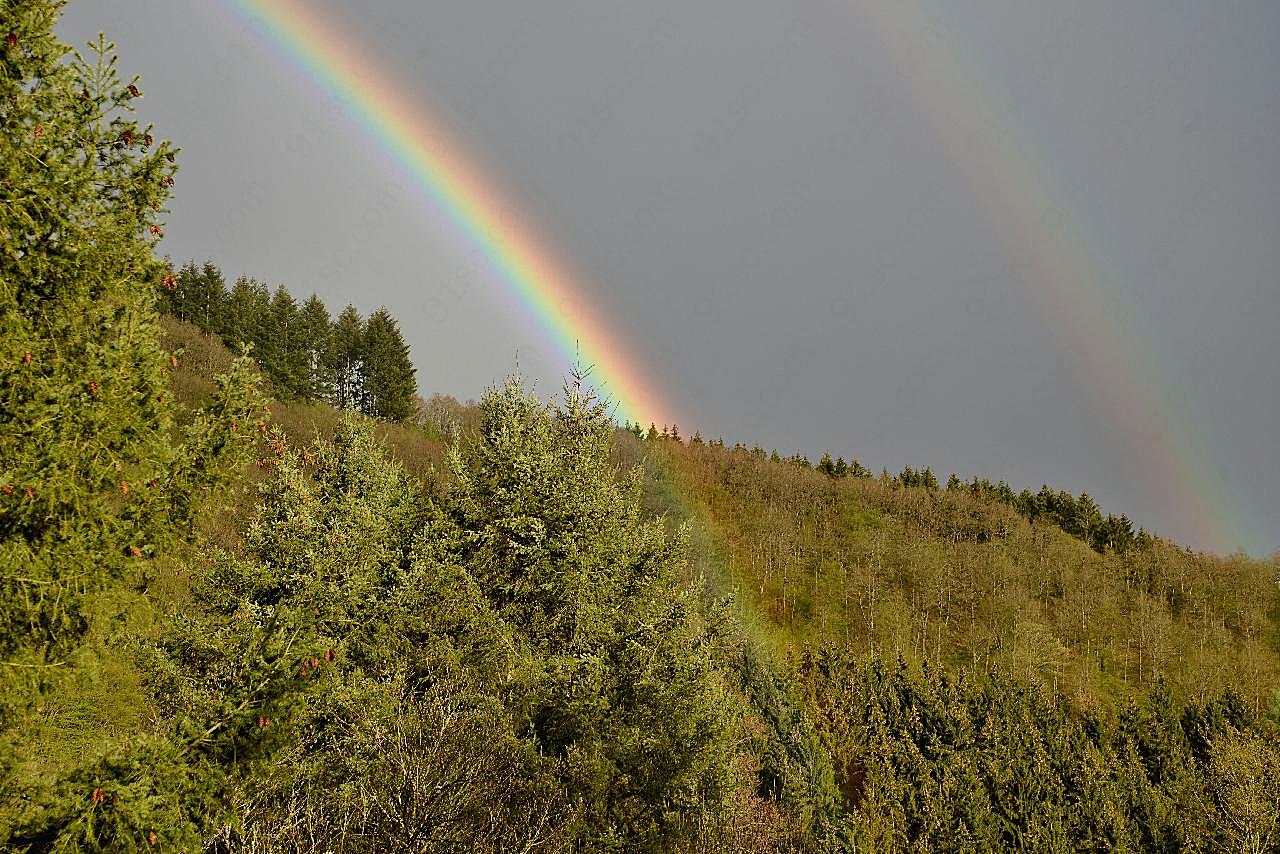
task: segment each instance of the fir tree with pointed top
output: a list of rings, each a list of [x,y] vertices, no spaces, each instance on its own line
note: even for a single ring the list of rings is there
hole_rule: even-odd
[[[148,834],[173,829],[165,841],[177,849],[198,849],[201,839],[188,824],[157,818],[182,798],[192,772],[178,745],[145,734],[119,762],[90,763],[62,780],[41,780],[24,792],[16,756],[33,756],[48,708],[37,719],[35,710],[48,692],[92,666],[85,642],[110,613],[123,613],[147,589],[158,562],[172,557],[194,537],[194,520],[205,496],[242,462],[251,445],[250,430],[235,428],[262,412],[248,361],[238,360],[210,407],[177,422],[158,322],[157,301],[168,267],[152,255],[172,177],[174,148],[133,117],[133,102],[142,96],[136,77],[127,83],[119,78],[113,45],[101,35],[86,55],[73,51],[53,34],[62,2],[10,0],[4,7],[5,36],[0,44],[0,241],[0,406],[6,417],[0,436],[0,710],[0,772],[9,806],[23,811],[24,830],[3,841],[21,850],[135,850],[147,848]],[[91,798],[95,785],[131,796]]]
[[[416,390],[415,369],[410,358],[409,349],[400,332],[397,324],[386,308],[380,308],[369,317],[364,326],[361,344],[363,387],[365,399],[364,410],[367,414],[390,421],[401,421],[409,415]]]
[[[332,389],[330,401],[334,406],[343,409],[360,409],[365,398],[363,366],[363,319],[354,305],[349,304],[334,321],[329,348],[325,361],[328,385]]]
[[[327,400],[331,392],[324,362],[331,344],[333,325],[326,305],[315,293],[300,307],[297,320],[298,332],[306,368],[306,378],[303,396],[309,400]]]

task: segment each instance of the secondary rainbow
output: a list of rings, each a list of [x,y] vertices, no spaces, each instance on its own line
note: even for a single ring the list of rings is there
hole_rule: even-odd
[[[1022,278],[1038,292],[1050,319],[1080,363],[1101,410],[1125,439],[1128,451],[1140,463],[1152,500],[1172,501],[1183,535],[1198,545],[1225,551],[1244,545],[1262,547],[1264,538],[1247,536],[1242,509],[1235,505],[1210,447],[1172,381],[1165,375],[1154,343],[1146,339],[1116,289],[1117,276],[1060,199],[1051,164],[1037,157],[1011,110],[1000,110],[974,59],[949,29],[918,0],[861,0],[855,3],[860,24],[867,25],[893,58],[934,127],[968,177],[1019,264]]]
[[[676,411],[651,383],[619,333],[589,304],[580,285],[521,216],[482,175],[423,102],[406,97],[390,75],[344,31],[309,4],[295,0],[228,0],[228,4],[243,21],[285,55],[377,145],[388,153],[407,178],[455,226],[460,235],[482,253],[495,276],[522,307],[566,365],[577,360],[593,367],[593,382],[613,399],[618,420],[665,423],[678,422]]]

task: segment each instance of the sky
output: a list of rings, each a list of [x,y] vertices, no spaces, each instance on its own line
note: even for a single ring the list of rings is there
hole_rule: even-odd
[[[1103,508],[1195,548],[1266,555],[1280,548],[1280,51],[1280,4],[1246,3],[803,0],[631,4],[308,0],[306,14],[324,18],[409,108],[443,130],[531,242],[563,269],[578,302],[601,320],[625,360],[601,378],[644,377],[680,431],[818,457],[824,450],[895,472],[905,465],[1092,494]],[[451,212],[407,177],[394,152],[231,0],[72,0],[58,31],[77,46],[101,30],[117,43],[123,71],[141,75],[138,114],[180,147],[178,179],[161,250],[176,261],[212,259],[230,279],[243,274],[342,306],[391,309],[414,353],[420,391],[471,399],[517,366],[545,395],[557,391],[571,359]]]

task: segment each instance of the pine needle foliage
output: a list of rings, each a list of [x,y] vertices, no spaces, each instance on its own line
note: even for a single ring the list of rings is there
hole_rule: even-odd
[[[84,55],[59,42],[52,32],[61,3],[17,0],[4,4],[0,72],[0,240],[0,405],[6,424],[0,435],[0,743],[0,791],[23,815],[5,812],[0,832],[40,848],[146,847],[156,809],[187,797],[179,783],[191,770],[183,762],[159,762],[182,751],[172,741],[142,738],[126,751],[97,758],[60,780],[46,780],[32,790],[17,771],[33,749],[30,724],[45,698],[97,665],[85,642],[109,616],[123,616],[143,595],[164,560],[191,542],[204,499],[238,468],[253,440],[252,422],[262,407],[247,360],[222,377],[213,403],[179,427],[169,386],[170,355],[161,350],[155,303],[166,273],[151,253],[174,171],[174,149],[131,115],[139,83],[120,79],[112,45],[101,36]]]

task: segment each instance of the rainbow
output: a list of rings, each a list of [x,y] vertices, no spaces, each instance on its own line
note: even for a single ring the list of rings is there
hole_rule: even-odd
[[[1243,512],[1234,503],[1209,446],[1155,355],[1158,350],[1128,313],[1101,252],[1092,250],[1071,212],[1059,204],[1050,166],[1036,158],[1014,120],[1001,116],[980,73],[945,26],[938,26],[916,0],[853,0],[860,17],[896,61],[922,107],[968,177],[1019,264],[1024,281],[1034,284],[1049,319],[1081,364],[1098,404],[1146,474],[1145,492],[1171,502],[1184,538],[1222,552],[1246,545],[1265,548],[1265,537],[1246,535]],[[549,343],[566,360],[591,364],[603,390],[614,399],[619,420],[675,422],[678,414],[653,386],[617,331],[592,310],[581,287],[517,212],[488,184],[424,104],[405,98],[390,76],[343,31],[301,0],[226,0],[240,18],[283,53],[388,154],[408,178],[481,254],[506,290],[525,308]]]
[[[857,0],[858,18],[890,53],[933,126],[967,176],[1003,236],[1025,282],[1034,286],[1051,321],[1081,364],[1098,405],[1125,439],[1128,450],[1147,473],[1146,493],[1172,502],[1181,535],[1200,546],[1223,552],[1247,545],[1265,549],[1265,537],[1246,535],[1243,510],[1235,504],[1207,442],[1156,356],[1158,350],[1127,311],[1115,284],[1119,278],[1086,238],[1069,210],[1059,203],[1051,165],[1037,159],[1012,114],[1006,117],[995,106],[992,88],[946,26],[937,23],[918,0]]]
[[[349,33],[302,0],[226,0],[230,8],[256,32],[280,51],[363,131],[390,155],[409,181],[455,226],[460,236],[482,254],[493,273],[567,365],[577,362],[592,367],[592,380],[615,404],[615,417],[623,421],[675,423],[678,412],[656,389],[624,342],[624,337],[593,309],[583,294],[587,293],[520,216],[483,177],[424,104],[404,96],[395,81],[368,52],[356,45]]]

